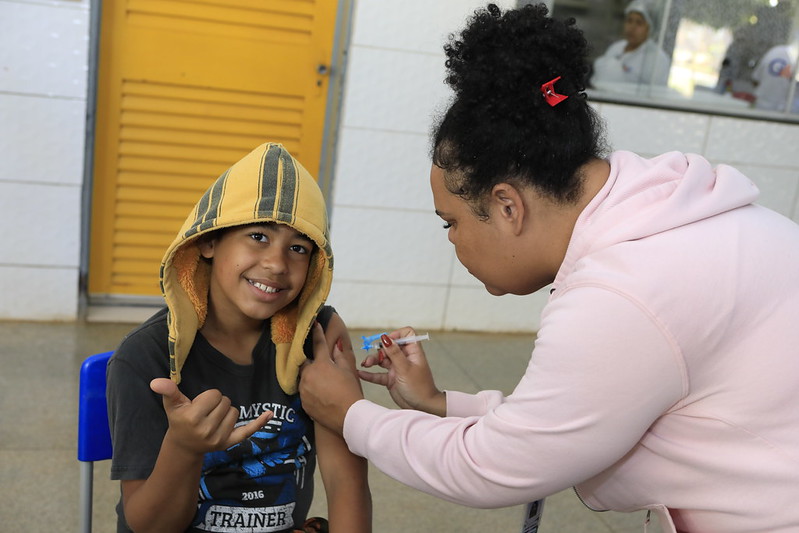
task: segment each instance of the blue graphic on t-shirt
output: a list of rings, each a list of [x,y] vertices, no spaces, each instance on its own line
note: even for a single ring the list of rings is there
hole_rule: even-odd
[[[221,514],[215,509],[246,508],[250,507],[259,509],[293,508],[297,499],[297,491],[305,481],[305,468],[311,448],[308,436],[311,422],[302,412],[299,397],[294,397],[290,405],[275,410],[276,416],[279,410],[284,416],[270,420],[264,427],[242,442],[226,450],[207,453],[204,458],[203,467],[200,483],[200,502],[194,525],[208,528],[208,513]]]

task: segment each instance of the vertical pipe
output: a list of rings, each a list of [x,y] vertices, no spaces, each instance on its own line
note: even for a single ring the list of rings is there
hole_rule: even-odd
[[[91,227],[91,212],[92,196],[96,109],[97,95],[98,67],[101,15],[102,11],[102,0],[90,0],[89,9],[88,77],[87,83],[85,134],[83,168],[83,180],[81,192],[81,211],[78,302],[78,318],[81,322],[86,319],[88,307],[88,273]]]
[[[338,133],[343,97],[343,88],[350,38],[350,32],[354,0],[339,0],[337,10],[330,70],[330,82],[328,88],[326,111],[323,129],[323,133],[318,181],[326,201],[328,209],[328,216],[331,216],[333,206],[332,201],[332,189],[333,185]]]
[[[672,0],[666,0],[665,8],[660,19],[661,21],[657,45],[659,50],[664,50],[664,46],[668,22],[670,18],[670,14],[672,7]],[[660,54],[655,53],[655,61],[650,76],[648,87],[648,93],[651,94],[653,84],[655,75],[656,75],[660,60]]]

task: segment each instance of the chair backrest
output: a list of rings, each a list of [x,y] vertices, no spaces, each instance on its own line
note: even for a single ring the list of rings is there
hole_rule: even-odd
[[[107,364],[113,352],[111,351],[90,356],[83,362],[80,372],[79,396],[78,431],[78,461],[96,461],[110,459],[112,455],[112,445],[108,422],[106,394],[106,370]]]
[[[78,459],[80,463],[79,512],[79,533],[92,533],[93,476],[93,462],[112,458],[112,444],[108,422],[106,392],[106,367],[113,352],[105,352],[90,356],[82,363],[79,380],[78,445]]]

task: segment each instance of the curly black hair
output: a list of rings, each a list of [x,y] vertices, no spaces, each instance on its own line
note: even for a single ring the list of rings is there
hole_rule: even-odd
[[[582,180],[578,172],[580,167],[591,159],[602,156],[605,149],[602,122],[588,103],[584,92],[589,71],[587,42],[573,19],[561,21],[550,18],[545,5],[529,5],[503,13],[494,3],[476,11],[459,37],[451,35],[445,47],[447,73],[446,82],[454,91],[454,100],[433,130],[432,162],[447,172],[449,190],[464,197],[480,213],[479,201],[498,182],[516,180],[531,186],[559,202],[574,202],[580,194]],[[543,97],[541,85],[559,76],[554,90],[569,97],[555,106],[550,106]]]

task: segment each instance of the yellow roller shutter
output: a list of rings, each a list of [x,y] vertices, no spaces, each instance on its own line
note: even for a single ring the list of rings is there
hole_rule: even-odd
[[[318,174],[336,11],[336,0],[121,0],[103,2],[99,59],[96,133],[89,272],[89,296],[120,295],[158,295],[158,266],[163,253],[201,193],[220,173],[263,141],[281,141],[314,175]]]

